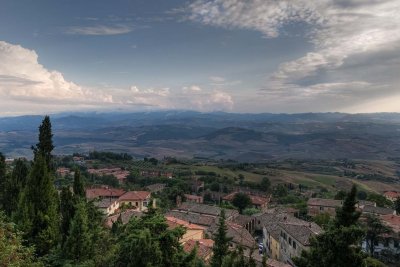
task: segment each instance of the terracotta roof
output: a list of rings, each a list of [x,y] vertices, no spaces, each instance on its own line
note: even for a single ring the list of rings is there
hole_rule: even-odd
[[[120,196],[119,200],[122,201],[135,201],[139,200],[141,201],[150,198],[150,195],[151,193],[147,191],[130,191],[128,192],[127,192],[121,196]]]
[[[283,229],[300,243],[306,246],[309,245],[309,241],[312,236],[322,233],[322,230],[318,225],[309,223],[311,224],[307,225],[301,224],[285,223],[280,223],[279,226]]]
[[[388,192],[384,192],[384,196],[394,198],[396,198],[400,197],[400,192],[394,191],[386,191]]]
[[[233,221],[235,223],[243,226],[252,221],[253,217],[245,215],[242,215],[240,214],[234,218]]]
[[[206,239],[192,240],[193,239],[189,240],[183,245],[184,252],[190,253],[197,245],[197,254],[199,257],[200,258],[204,260],[212,254],[212,249],[214,242],[214,241],[210,239]]]
[[[176,208],[177,210],[195,213],[213,216],[219,216],[219,213],[220,215],[222,209],[216,206],[211,206],[209,205],[190,202],[183,202],[180,206]],[[235,210],[225,209],[225,210],[226,219],[238,214],[238,211]]]
[[[167,223],[170,228],[174,228],[180,226],[182,226],[188,229],[193,230],[205,230],[206,228],[202,226],[195,224],[170,216],[165,216],[166,220]]]
[[[122,189],[110,188],[90,188],[86,189],[86,198],[89,199],[108,197],[119,197],[125,193],[126,192]]]
[[[362,209],[363,213],[370,213],[384,215],[390,214],[394,214],[395,212],[395,210],[388,208],[378,207],[370,206],[366,206]]]
[[[400,233],[400,216],[395,215],[391,215],[389,214],[387,215],[381,215],[380,217],[383,223],[384,223],[388,226],[391,227],[394,232],[399,233]]]
[[[269,202],[269,198],[258,196],[250,194],[243,192],[245,194],[249,196],[253,205],[263,205]],[[223,197],[223,200],[228,201],[232,201],[234,197],[238,192],[233,192]]]
[[[198,200],[203,198],[201,196],[186,194],[184,194],[185,198],[191,200]]]
[[[247,248],[254,249],[256,246],[256,242],[253,236],[242,226],[229,221],[226,221],[227,231],[227,236],[232,239],[231,243],[232,242],[238,245],[241,245]],[[208,228],[209,233],[211,234],[215,234],[218,230],[218,226],[217,222]]]
[[[342,200],[327,199],[317,198],[310,198],[307,203],[308,206],[318,206],[331,207],[335,208],[337,207],[341,207],[342,205]]]
[[[195,213],[189,213],[180,211],[172,210],[165,214],[168,216],[170,216],[183,220],[196,224],[205,226],[209,226],[213,224],[215,222],[216,218],[212,216],[202,215]]]
[[[109,198],[105,198],[95,202],[94,205],[99,208],[108,208],[116,202],[116,200],[114,199]]]

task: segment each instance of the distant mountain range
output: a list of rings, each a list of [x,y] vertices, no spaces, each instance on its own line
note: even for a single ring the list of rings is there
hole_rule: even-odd
[[[65,154],[95,150],[126,152],[138,157],[149,156],[161,157],[168,156],[191,158],[229,159],[241,161],[262,161],[270,159],[297,158],[320,158],[327,159],[342,158],[365,159],[385,159],[389,157],[400,157],[400,114],[396,113],[355,114],[335,113],[273,114],[243,114],[216,112],[212,113],[203,113],[188,111],[167,111],[163,112],[117,113],[64,113],[51,116],[56,149],[54,153]],[[31,157],[30,145],[37,143],[37,130],[43,116],[0,117],[0,151],[11,157],[22,156]]]

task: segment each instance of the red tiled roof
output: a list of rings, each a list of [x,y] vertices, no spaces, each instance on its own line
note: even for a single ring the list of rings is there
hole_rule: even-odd
[[[100,197],[119,197],[125,193],[126,192],[122,189],[110,188],[89,188],[87,189],[86,190],[86,198],[91,199],[97,198]]]
[[[381,215],[380,217],[384,224],[385,224],[391,227],[394,232],[399,233],[400,233],[400,216],[389,214],[385,215]]]
[[[182,226],[188,229],[195,230],[205,230],[206,228],[199,225],[188,222],[171,216],[165,216],[166,220],[167,223],[170,228],[174,228],[180,226]]]
[[[149,198],[151,193],[147,191],[130,191],[128,192],[127,192],[121,196],[119,198],[120,201],[129,201],[144,200],[148,198]]]
[[[212,254],[212,249],[214,242],[214,241],[210,239],[206,239],[192,240],[193,239],[189,240],[183,245],[184,252],[190,253],[197,245],[197,254],[201,259],[205,259]]]
[[[392,191],[388,191],[383,194],[387,197],[396,198],[400,197],[400,192]]]
[[[200,196],[185,194],[184,194],[185,198],[188,199],[193,200],[197,200],[203,198]]]

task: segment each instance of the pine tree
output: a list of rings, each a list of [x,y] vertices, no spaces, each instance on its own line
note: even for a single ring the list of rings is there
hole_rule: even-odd
[[[59,236],[59,231],[58,199],[58,195],[53,183],[53,178],[48,171],[45,159],[39,154],[38,154],[28,177],[26,185],[22,193],[18,206],[18,210],[15,216],[15,218],[19,226],[24,232],[29,243],[35,245],[38,254],[43,255],[49,252],[49,250],[57,244]]]
[[[226,211],[222,210],[219,219],[218,225],[218,229],[213,239],[214,239],[213,254],[211,261],[211,266],[214,267],[220,267],[222,264],[224,257],[228,255],[228,253],[229,243],[231,239],[227,237],[227,228],[225,220],[225,212]]]
[[[4,203],[5,195],[6,174],[6,168],[5,159],[4,155],[0,152],[0,208],[4,208],[3,203]]]
[[[357,199],[356,198],[357,193],[357,189],[355,185],[353,185],[350,192],[349,192],[344,200],[343,207],[339,208],[336,210],[336,214],[335,223],[337,227],[341,226],[348,227],[348,226],[356,224],[359,218],[361,213],[356,210]]]
[[[73,188],[74,195],[78,197],[85,197],[85,192],[84,185],[81,174],[80,175],[80,170],[77,168],[75,171],[74,177]]]
[[[54,147],[52,137],[53,139],[51,120],[50,122],[50,117],[46,115],[41,124],[39,127],[39,138],[38,136],[39,141],[34,148],[32,145],[32,148],[34,152],[34,158],[36,159],[37,155],[41,155],[45,160],[49,171],[53,170],[52,160],[52,156],[51,152],[53,151]]]
[[[4,209],[7,215],[11,216],[12,213],[16,211],[21,194],[26,184],[28,174],[29,170],[25,161],[18,159],[14,168],[11,175],[7,176],[6,182],[4,186],[5,189],[4,194],[4,199],[3,201],[4,205]]]
[[[88,218],[86,208],[84,202],[80,201],[76,206],[76,211],[70,226],[69,233],[68,237],[65,243],[64,252],[68,259],[72,260],[76,263],[78,263],[89,259],[91,250],[91,241],[89,229],[88,224]]]

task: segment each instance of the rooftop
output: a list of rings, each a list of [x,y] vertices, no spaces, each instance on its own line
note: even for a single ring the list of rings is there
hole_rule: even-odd
[[[308,247],[309,243],[310,237],[320,234],[323,230],[317,225],[312,223],[309,223],[309,225],[293,223],[279,223],[279,227],[286,231],[289,234],[295,239],[303,245]]]
[[[249,196],[253,205],[263,205],[269,202],[269,198],[265,197],[258,196],[250,194],[243,192],[245,194]],[[232,201],[234,197],[238,192],[233,192],[223,197],[223,200],[230,201]]]
[[[220,215],[222,209],[216,206],[214,206],[202,204],[190,202],[183,202],[180,206],[176,208],[178,210],[208,215],[212,216],[216,216],[215,217]],[[226,218],[229,218],[233,216],[233,215],[237,215],[239,213],[235,210],[225,209],[225,212]]]
[[[396,215],[392,215],[388,214],[386,215],[381,215],[380,217],[383,223],[392,228],[393,232],[398,233],[400,233],[400,216]]]
[[[202,226],[183,220],[170,216],[165,216],[166,220],[167,223],[170,228],[174,228],[180,226],[184,227],[191,230],[205,230],[206,228]]]
[[[99,208],[108,208],[117,201],[115,199],[107,198],[103,198],[105,199],[101,199],[95,202],[94,205]]]
[[[370,213],[382,215],[393,214],[395,214],[395,210],[388,208],[379,207],[369,206],[365,206],[362,211],[365,213]]]
[[[197,245],[197,254],[201,259],[205,259],[212,255],[212,249],[214,242],[213,240],[209,239],[201,239],[197,240],[188,240],[183,246],[183,250],[184,248],[185,252],[190,253]]]
[[[145,200],[149,198],[151,193],[147,191],[130,191],[128,192],[127,192],[121,196],[120,196],[119,200],[122,201],[135,201],[139,200],[140,201]]]
[[[400,197],[400,192],[394,191],[386,191],[385,193],[384,191],[384,196],[393,198],[397,198]]]
[[[174,210],[167,212],[166,214],[167,216],[171,216],[176,218],[200,225],[206,226],[210,226],[211,225],[215,222],[216,218],[212,216],[202,215],[201,215],[197,213],[191,213]]]
[[[108,197],[113,197],[117,198],[124,194],[126,192],[122,189],[110,188],[106,187],[102,187],[100,188],[87,188],[86,191],[86,198],[89,199]]]
[[[113,222],[117,221],[120,216],[121,216],[122,223],[124,224],[128,223],[131,218],[134,217],[142,217],[144,213],[133,210],[127,210],[125,211],[115,215],[110,216],[106,218],[106,226],[107,226],[111,228],[113,223]]]
[[[331,207],[335,208],[337,207],[341,207],[342,205],[342,200],[327,199],[317,198],[310,198],[307,203],[308,206],[318,206]]]

